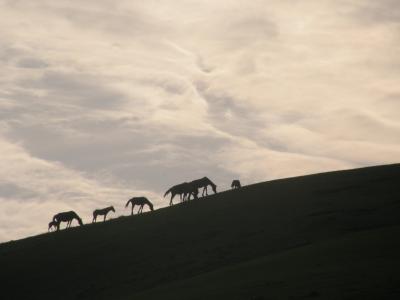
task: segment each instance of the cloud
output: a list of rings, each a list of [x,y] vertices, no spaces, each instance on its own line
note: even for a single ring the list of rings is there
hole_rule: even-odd
[[[263,0],[247,1],[126,1],[92,0],[81,2],[40,0],[32,1],[4,1],[0,17],[2,71],[0,75],[0,152],[2,156],[0,175],[0,204],[2,208],[0,240],[14,239],[45,231],[50,216],[61,210],[73,209],[87,219],[93,209],[112,204],[117,207],[117,214],[124,214],[123,202],[133,195],[146,195],[159,207],[169,204],[161,197],[167,188],[176,183],[208,175],[222,190],[228,188],[233,178],[239,178],[245,183],[310,173],[384,163],[398,162],[400,158],[398,108],[399,83],[398,30],[395,1],[267,1]]]
[[[153,192],[123,186],[114,180],[111,174],[103,173],[94,173],[90,175],[67,167],[58,162],[54,162],[33,157],[20,146],[0,138],[0,153],[3,158],[1,166],[0,176],[2,183],[0,196],[4,213],[9,216],[2,218],[5,224],[10,224],[9,220],[15,220],[16,226],[9,225],[13,230],[1,227],[0,236],[15,233],[15,230],[28,235],[35,228],[42,227],[57,211],[74,209],[86,220],[90,217],[92,211],[97,207],[108,206],[111,202],[118,207],[119,213],[123,213],[124,200],[128,199],[134,193],[146,195],[157,204],[158,200]],[[33,220],[33,225],[24,219]]]
[[[45,62],[37,58],[25,58],[18,61],[17,66],[23,68],[34,68],[32,69],[39,68],[44,68],[48,66]]]
[[[365,2],[361,1],[358,8],[355,12],[356,16],[363,20],[372,25],[386,24],[395,24],[399,25],[400,21],[400,5],[398,1],[394,0],[384,0],[379,2],[371,1],[367,1]]]

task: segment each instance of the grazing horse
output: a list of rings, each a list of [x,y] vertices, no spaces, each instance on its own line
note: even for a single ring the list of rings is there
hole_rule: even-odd
[[[173,198],[177,195],[181,196],[180,197],[181,202],[185,200],[186,192],[188,183],[186,182],[179,184],[172,187],[168,190],[165,192],[164,197],[165,197],[170,193],[171,193],[171,197],[169,205],[173,205]]]
[[[107,214],[111,211],[115,212],[115,210],[113,206],[111,206],[101,209],[97,209],[93,211],[93,218],[92,223],[96,222],[97,218],[98,215],[102,215],[104,216],[103,221],[103,223],[106,219]]]
[[[231,186],[232,189],[236,189],[241,188],[241,184],[239,180],[233,180]]]
[[[127,208],[130,202],[132,206],[131,213],[132,216],[133,214],[133,210],[135,205],[139,205],[140,207],[137,214],[142,213],[142,212],[144,205],[148,205],[151,211],[153,211],[154,210],[153,205],[146,197],[134,197],[127,201],[125,208],[126,206]]]
[[[50,232],[50,231],[54,226],[54,230],[56,230],[58,227],[58,223],[55,221],[51,221],[50,223],[49,221],[48,228],[48,232]]]
[[[53,222],[56,222],[57,224],[57,231],[59,230],[61,221],[62,222],[67,222],[67,227],[65,228],[69,228],[70,227],[73,220],[76,219],[81,227],[83,224],[82,219],[73,211],[66,211],[68,212],[64,212],[56,214],[53,218]]]
[[[195,180],[189,183],[195,188],[203,188],[203,191],[202,196],[204,196],[204,194],[208,195],[207,188],[210,185],[215,194],[218,191],[216,190],[217,186],[208,178],[207,177],[203,177],[203,178]]]

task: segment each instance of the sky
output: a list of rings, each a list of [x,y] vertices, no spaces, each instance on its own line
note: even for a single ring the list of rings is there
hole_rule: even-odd
[[[162,195],[171,185],[207,176],[217,184],[220,191],[228,189],[232,179],[240,179],[243,185],[280,178],[326,171],[400,162],[400,2],[396,0],[219,0],[130,1],[116,0],[9,0],[0,1],[0,242],[17,239],[45,232],[49,221],[56,212],[75,210],[87,224],[94,209],[114,205],[116,209],[115,217],[131,213],[123,206],[131,196],[147,196],[159,209],[169,203]]]

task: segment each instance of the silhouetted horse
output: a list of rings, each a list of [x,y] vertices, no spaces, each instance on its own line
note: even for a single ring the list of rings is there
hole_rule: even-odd
[[[197,199],[198,197],[198,190],[197,185],[192,182],[188,183],[184,186],[183,201],[187,201],[191,199],[190,198],[193,194],[194,199]]]
[[[95,222],[96,222],[97,218],[98,215],[102,215],[104,216],[103,221],[107,220],[106,219],[107,214],[111,211],[115,212],[115,210],[113,206],[110,206],[103,209],[97,209],[94,211],[93,212],[93,218],[92,223]]]
[[[51,229],[52,227],[53,229],[53,226],[55,231],[58,227],[58,223],[55,221],[51,221],[50,223],[49,221],[48,227],[48,231],[52,230]]]
[[[56,222],[57,224],[57,232],[59,229],[61,221],[62,222],[67,222],[67,227],[65,228],[69,228],[70,227],[73,220],[76,219],[81,227],[83,224],[82,219],[73,211],[66,211],[68,212],[64,212],[56,214],[53,218],[53,222]]]
[[[204,192],[207,196],[208,195],[207,188],[210,185],[215,194],[218,191],[216,190],[217,186],[208,178],[207,177],[203,177],[203,178],[195,180],[189,183],[194,187],[192,188],[194,188],[200,189],[198,188],[203,188],[203,191],[202,196],[204,196]]]
[[[153,205],[146,197],[134,197],[127,201],[125,208],[126,206],[127,208],[130,202],[132,206],[131,213],[132,216],[133,214],[133,210],[135,205],[139,205],[140,207],[137,214],[142,213],[142,212],[144,205],[148,205],[151,211],[153,211],[154,210]]]
[[[239,180],[233,180],[231,186],[232,189],[239,188],[241,188],[241,184]]]
[[[186,182],[179,184],[172,187],[168,190],[165,192],[164,197],[170,193],[171,193],[171,197],[169,205],[173,205],[173,198],[177,195],[181,196],[180,197],[181,203],[184,199],[186,194],[186,192],[188,189],[187,187],[188,183]]]

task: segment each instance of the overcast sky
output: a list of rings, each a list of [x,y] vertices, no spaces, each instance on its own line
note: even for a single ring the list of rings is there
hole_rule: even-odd
[[[208,176],[223,190],[229,188],[232,179],[239,178],[243,184],[324,171],[400,162],[400,2],[396,0],[219,0],[130,1],[114,0],[8,0],[0,0],[0,242],[45,232],[52,216],[59,211],[74,210],[88,223],[93,209],[113,205],[117,210],[113,217],[130,214],[123,204],[132,196],[147,196],[159,208],[169,203],[161,196],[173,184]]]

